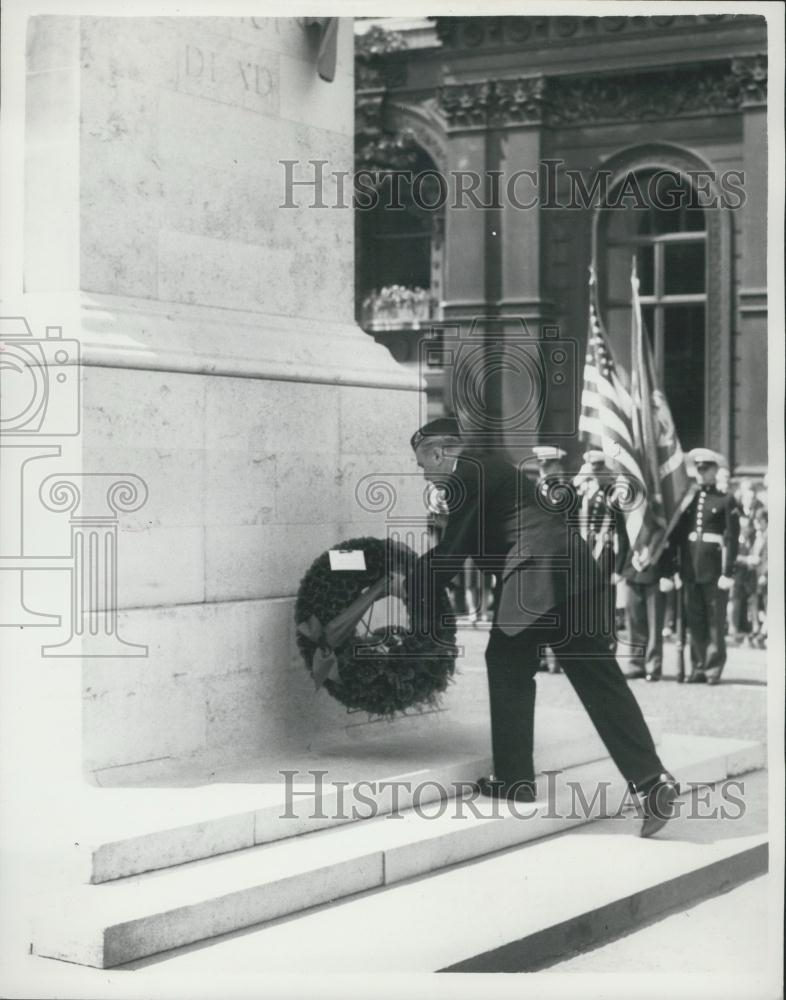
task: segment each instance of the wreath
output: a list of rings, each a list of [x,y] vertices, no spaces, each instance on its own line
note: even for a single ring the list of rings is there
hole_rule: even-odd
[[[390,716],[407,709],[434,706],[453,677],[457,652],[455,620],[444,589],[437,594],[430,629],[412,630],[388,625],[371,630],[354,609],[373,604],[373,596],[385,593],[385,578],[393,571],[410,579],[417,564],[417,555],[403,543],[369,537],[347,539],[336,547],[340,550],[362,550],[365,562],[365,570],[332,570],[329,551],[321,554],[312,564],[300,582],[295,608],[298,646],[313,680],[344,706],[379,716]],[[332,630],[344,634],[335,644],[330,643],[332,627],[343,619],[349,623],[350,635],[345,628]],[[405,602],[410,625],[415,618],[409,593]],[[360,632],[353,626],[359,618]]]

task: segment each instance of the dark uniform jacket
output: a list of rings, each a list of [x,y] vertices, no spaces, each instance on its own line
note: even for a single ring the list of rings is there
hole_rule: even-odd
[[[613,481],[598,483],[589,487],[586,493],[581,499],[578,517],[582,533],[595,557],[601,564],[602,570],[609,576],[612,572],[621,574],[625,559],[624,538],[626,534],[624,517],[618,505],[614,501],[616,476]]]
[[[714,486],[700,486],[696,485],[693,497],[672,533],[669,542],[674,567],[687,582],[706,583],[716,582],[721,575],[733,576],[738,551],[739,531],[738,508],[733,497],[721,492]]]
[[[585,543],[568,519],[568,508],[575,503],[575,496],[565,497],[565,503],[548,501],[538,493],[538,487],[512,464],[498,454],[466,451],[458,458],[453,475],[447,478],[449,512],[443,536],[438,545],[420,559],[421,580],[428,578],[430,588],[445,587],[470,556],[481,569],[497,574],[497,625],[509,635],[517,634],[550,611],[594,584],[596,566]]]

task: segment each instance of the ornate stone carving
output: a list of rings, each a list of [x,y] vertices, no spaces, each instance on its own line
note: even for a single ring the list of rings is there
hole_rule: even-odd
[[[356,167],[369,167],[374,164],[376,149],[383,136],[383,128],[382,119],[385,96],[384,90],[356,91],[355,100],[355,153]]]
[[[550,78],[547,85],[545,122],[550,126],[555,127],[601,121],[638,121],[652,119],[674,118],[690,114],[711,114],[738,111],[744,104],[762,102],[766,93],[766,56],[733,61],[740,64],[736,68],[725,61],[668,73],[652,72],[601,77],[588,75]]]
[[[380,134],[382,127],[382,110],[385,96],[383,89],[373,91],[361,91],[356,93],[355,106],[355,131],[358,135],[370,138]]]
[[[449,127],[483,127],[487,126],[489,106],[493,88],[489,80],[471,83],[447,85],[441,88],[438,93],[438,104]]]
[[[631,75],[624,77],[573,77],[551,81],[550,94],[552,101],[548,116],[548,123],[554,126],[586,123],[597,119],[620,120],[639,120],[646,117],[670,117],[684,109],[686,100],[691,100],[699,104],[696,92],[686,94],[683,88],[674,87],[671,77],[663,82],[650,76],[648,80],[649,86],[641,87],[639,77]],[[719,81],[722,88],[723,78],[722,74]],[[706,93],[706,85],[700,89]]]
[[[553,41],[557,43],[582,41],[587,39],[663,32],[706,28],[724,22],[752,21],[758,15],[722,14],[707,15],[610,16],[603,17],[553,16],[463,17],[435,17],[436,34],[445,49],[470,49],[484,47],[509,47],[532,46]]]
[[[406,82],[406,62],[407,40],[401,33],[386,30],[375,24],[369,31],[355,37],[356,86],[359,90],[401,86]]]
[[[737,113],[741,108],[766,102],[767,74],[767,56],[757,55],[728,61],[720,61],[664,73],[652,71],[605,76],[590,75],[546,77],[532,76],[449,85],[439,91],[439,106],[449,129],[464,128],[503,127],[543,123],[552,128],[600,122],[624,122],[676,118],[688,115]]]
[[[379,172],[414,169],[419,153],[417,140],[409,127],[391,128],[386,122],[386,92],[382,90],[357,92],[355,102],[355,168]]]
[[[757,54],[752,56],[736,57],[732,60],[731,71],[739,83],[740,93],[740,101],[743,106],[752,106],[766,104],[768,79],[768,62],[766,54]]]
[[[544,76],[533,76],[497,81],[493,89],[493,98],[490,105],[489,123],[496,127],[520,124],[533,124],[541,122],[543,118],[546,86]]]

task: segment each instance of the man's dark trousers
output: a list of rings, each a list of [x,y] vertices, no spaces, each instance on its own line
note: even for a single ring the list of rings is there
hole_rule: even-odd
[[[665,771],[641,711],[604,636],[574,635],[563,641],[557,637],[565,631],[538,622],[515,635],[506,635],[496,624],[492,627],[486,652],[495,774],[498,779],[509,782],[534,780],[535,771],[533,753],[534,717],[536,686],[535,679],[543,643],[555,647],[557,659],[577,693],[616,765],[627,781],[640,788]],[[553,612],[559,622],[568,621],[563,607]]]

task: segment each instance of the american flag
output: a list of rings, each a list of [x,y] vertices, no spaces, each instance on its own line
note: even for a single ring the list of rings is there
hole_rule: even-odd
[[[653,473],[649,441],[654,424],[650,413],[651,393],[644,399],[640,380],[634,379],[629,392],[622,371],[615,362],[599,315],[595,271],[591,268],[588,345],[585,363],[579,430],[589,446],[602,450],[611,469],[619,472],[620,495],[631,502],[622,504],[629,547],[628,559],[636,570],[644,569],[657,558],[665,542],[668,520],[664,507],[658,466]],[[633,340],[642,345],[640,308],[635,296]]]

